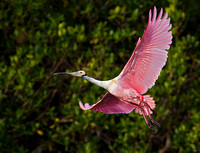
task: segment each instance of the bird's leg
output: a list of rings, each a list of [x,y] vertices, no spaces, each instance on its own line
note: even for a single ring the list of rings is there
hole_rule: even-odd
[[[139,108],[142,113],[146,123],[149,128],[155,132],[155,129],[153,125],[152,124],[152,123],[160,127],[160,124],[152,118],[152,117],[149,111],[150,110],[150,106],[144,101],[142,95],[141,97],[137,98],[139,97],[135,98],[135,101],[139,101],[139,103],[137,104],[133,104],[135,103],[127,102]],[[151,122],[148,121],[146,117],[146,115],[148,115],[151,121]],[[145,107],[147,111],[144,110]]]
[[[143,109],[144,108],[140,108],[142,112],[143,116],[148,127],[155,132],[156,132],[154,126],[149,122],[148,121],[145,115],[145,113]]]
[[[147,113],[152,123],[158,126],[159,128],[160,126],[160,124],[152,118],[150,111],[149,113],[150,107],[146,102],[142,102],[146,108],[147,109]]]
[[[127,102],[130,103],[132,105],[133,105],[139,109],[140,109],[140,110],[142,113],[146,123],[149,128],[155,132],[155,128],[154,127],[151,123],[151,122],[148,121],[146,117],[145,112],[143,108],[144,108],[145,104],[143,105],[142,106],[140,102],[139,106],[138,104],[133,104],[135,103]],[[145,103],[145,102],[144,101],[144,103]],[[147,115],[148,115],[148,114],[147,113]]]

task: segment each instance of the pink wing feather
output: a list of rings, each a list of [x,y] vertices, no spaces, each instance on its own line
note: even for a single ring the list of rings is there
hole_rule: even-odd
[[[172,32],[168,30],[170,30],[171,29],[170,18],[167,19],[168,13],[167,15],[167,11],[163,17],[164,18],[161,18],[163,10],[161,9],[157,19],[156,18],[157,10],[156,12],[156,7],[154,7],[153,16],[151,20],[151,9],[149,12],[149,18],[147,27],[145,31],[141,40],[139,39],[137,43],[136,47],[131,57],[128,62],[123,69],[119,76],[118,85],[122,84],[127,83],[141,94],[143,94],[150,88],[154,85],[159,75],[161,70],[165,64],[167,59],[167,52],[166,50],[170,48],[170,44],[172,43]]]
[[[134,105],[133,105],[123,102],[119,99],[108,92],[104,95],[104,96],[98,103],[94,104],[91,107],[87,102],[84,107],[83,105],[80,101],[79,103],[80,107],[84,110],[93,110],[103,112],[108,114],[119,113],[129,113],[135,108]]]
[[[156,7],[154,7],[153,16],[151,20],[151,9],[149,12],[149,18],[147,27],[141,40],[139,39],[137,43],[136,47],[131,57],[128,62],[123,69],[118,78],[117,82],[119,86],[124,86],[126,83],[130,87],[136,90],[141,94],[145,93],[148,89],[152,87],[157,79],[163,66],[165,65],[167,58],[167,50],[172,42],[172,32],[168,30],[171,30],[170,18],[167,19],[167,11],[161,19],[162,13],[162,8],[156,20],[156,13],[157,15]],[[79,103],[80,107],[84,110],[93,110],[111,114],[114,113],[129,113],[135,109],[135,112],[142,114],[140,110],[137,106],[133,104],[129,104],[122,101],[113,95],[107,92],[103,98],[98,102],[90,106],[87,102],[84,107],[80,101]],[[146,94],[144,97],[149,103],[152,109],[156,106],[151,96]],[[147,114],[146,109],[144,114]],[[150,115],[152,112],[150,110]]]

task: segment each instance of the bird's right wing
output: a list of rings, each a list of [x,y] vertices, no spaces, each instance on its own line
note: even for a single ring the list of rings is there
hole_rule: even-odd
[[[123,69],[118,78],[118,85],[124,86],[125,84],[129,85],[129,87],[133,88],[139,92],[140,94],[144,94],[147,90],[153,86],[159,75],[162,68],[165,64],[167,59],[167,52],[166,50],[170,48],[170,44],[172,43],[172,32],[168,30],[170,30],[171,29],[170,18],[167,19],[167,11],[165,14],[162,19],[162,8],[157,18],[156,20],[156,18],[157,10],[156,12],[156,7],[154,7],[153,16],[151,19],[151,9],[149,12],[149,19],[147,27],[143,35],[141,41],[139,37],[136,47],[131,57]]]
[[[135,109],[135,106],[131,104],[127,103],[124,102],[119,99],[108,92],[107,92],[101,100],[95,104],[94,103],[91,107],[87,102],[84,107],[83,105],[80,101],[79,104],[81,108],[81,109],[86,110],[93,110],[106,113],[108,114],[121,113],[129,113]],[[137,108],[136,109],[137,111]]]

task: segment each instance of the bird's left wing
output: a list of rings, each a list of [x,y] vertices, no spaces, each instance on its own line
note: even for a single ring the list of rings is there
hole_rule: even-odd
[[[122,101],[108,92],[107,92],[101,100],[95,104],[94,103],[91,107],[87,102],[84,107],[83,105],[80,101],[79,104],[81,108],[81,109],[86,110],[93,110],[106,113],[108,114],[119,113],[129,113],[135,108],[134,105],[126,103]]]
[[[170,18],[167,19],[168,16],[167,11],[165,14],[162,19],[162,8],[156,20],[156,16],[157,12],[156,7],[154,7],[153,16],[151,20],[151,9],[149,12],[149,18],[147,27],[145,31],[141,40],[139,39],[137,43],[136,47],[131,57],[128,62],[123,69],[118,78],[118,84],[121,85],[125,85],[126,83],[130,86],[136,90],[141,94],[143,94],[150,88],[154,85],[159,75],[162,68],[165,64],[167,59],[167,52],[166,50],[170,48],[170,44],[172,43],[172,32],[168,30],[170,30],[171,29]]]

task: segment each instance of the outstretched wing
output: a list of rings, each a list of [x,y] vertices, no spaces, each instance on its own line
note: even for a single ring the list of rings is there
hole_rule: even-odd
[[[139,39],[137,43],[136,47],[131,57],[128,62],[123,69],[118,78],[118,85],[126,83],[130,86],[136,90],[141,94],[145,93],[146,91],[154,85],[159,75],[161,70],[165,64],[167,59],[167,52],[166,50],[170,48],[170,44],[172,43],[172,32],[168,30],[170,30],[171,29],[170,18],[167,19],[168,15],[166,11],[165,15],[161,19],[163,10],[161,9],[157,19],[156,18],[157,11],[155,6],[154,8],[152,20],[151,17],[151,9],[149,12],[149,18],[147,27],[145,31],[141,40]]]
[[[108,114],[119,113],[129,113],[135,108],[134,105],[126,103],[122,101],[108,92],[107,92],[101,100],[95,104],[94,103],[91,107],[87,102],[84,107],[83,105],[80,101],[79,104],[81,108],[81,109],[86,110],[93,110],[106,113]]]

